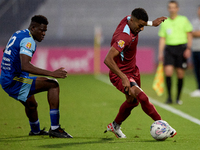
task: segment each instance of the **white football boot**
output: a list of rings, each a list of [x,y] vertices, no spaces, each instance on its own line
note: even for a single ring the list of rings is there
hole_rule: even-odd
[[[169,125],[170,129],[169,136],[168,137],[172,138],[177,134],[176,130]]]
[[[105,134],[107,131],[113,132],[117,138],[126,138],[126,135],[122,133],[124,132],[121,131],[121,127],[119,126],[114,126],[113,123],[109,123],[111,124],[107,125],[107,130],[104,131]]]
[[[172,138],[177,134],[176,130],[169,125],[166,121],[162,120],[165,124],[169,126],[169,132],[168,137]]]

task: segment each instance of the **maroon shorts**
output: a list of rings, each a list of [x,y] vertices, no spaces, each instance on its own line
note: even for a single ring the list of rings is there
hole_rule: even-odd
[[[126,94],[124,88],[122,84],[122,82],[121,78],[120,78],[117,76],[110,76],[110,80],[113,85],[120,91],[125,94]],[[133,84],[131,82],[136,83],[140,88],[140,74],[136,75],[138,76],[131,74],[126,74],[126,75],[129,80],[132,87]]]

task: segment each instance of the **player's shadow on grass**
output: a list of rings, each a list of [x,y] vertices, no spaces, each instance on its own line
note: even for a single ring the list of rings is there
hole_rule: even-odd
[[[72,139],[66,139],[67,141],[65,143],[51,144],[39,146],[37,147],[42,148],[61,148],[71,146],[80,145],[78,146],[82,145],[93,144],[108,143],[113,143],[114,139],[115,138],[96,138],[92,137],[94,138],[88,137],[85,138],[81,137],[75,137]],[[94,140],[92,141],[77,141],[77,139]],[[76,142],[73,142],[73,140],[76,140]]]
[[[75,137],[72,139],[66,139],[66,142],[64,143],[50,144],[38,146],[40,148],[61,148],[66,147],[73,146],[77,145],[76,146],[91,144],[105,144],[122,143],[133,143],[136,142],[134,143],[142,142],[140,143],[145,142],[159,142],[155,140],[146,140],[136,141],[133,139],[124,139],[108,138],[102,138],[86,137],[87,138],[79,137]],[[78,140],[76,139],[92,140],[94,141],[77,141]],[[76,141],[72,141],[75,140],[76,140]]]
[[[3,142],[1,143],[6,142],[12,142],[10,141],[15,142],[23,141],[36,140],[43,140],[45,139],[43,138],[48,139],[48,136],[31,136],[25,135],[23,136],[18,136],[4,137],[0,137],[0,143]]]

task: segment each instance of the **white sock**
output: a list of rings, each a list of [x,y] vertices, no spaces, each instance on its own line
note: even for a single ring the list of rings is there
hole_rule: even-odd
[[[60,127],[58,126],[51,126],[51,130],[55,130]]]

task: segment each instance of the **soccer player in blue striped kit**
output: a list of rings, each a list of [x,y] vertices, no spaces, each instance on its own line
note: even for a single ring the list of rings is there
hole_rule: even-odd
[[[46,17],[41,15],[36,15],[31,18],[30,25],[28,29],[18,31],[13,34],[9,40],[5,49],[4,52],[1,64],[1,76],[0,80],[1,85],[5,92],[15,99],[21,102],[25,107],[25,111],[30,123],[31,130],[29,135],[49,135],[50,137],[67,138],[72,138],[72,136],[64,131],[60,126],[59,121],[60,114],[59,113],[59,85],[56,79],[52,79],[45,77],[30,77],[29,74],[48,76],[55,78],[63,78],[63,79],[67,77],[67,73],[64,68],[60,68],[54,71],[50,71],[36,67],[31,63],[31,59],[36,49],[36,45],[35,40],[41,42],[44,38],[45,34],[47,30],[48,21]],[[44,130],[40,130],[40,125],[38,117],[37,107],[37,103],[35,99],[34,94],[45,91],[48,91],[47,97],[50,108],[50,112],[51,126],[48,132]]]

